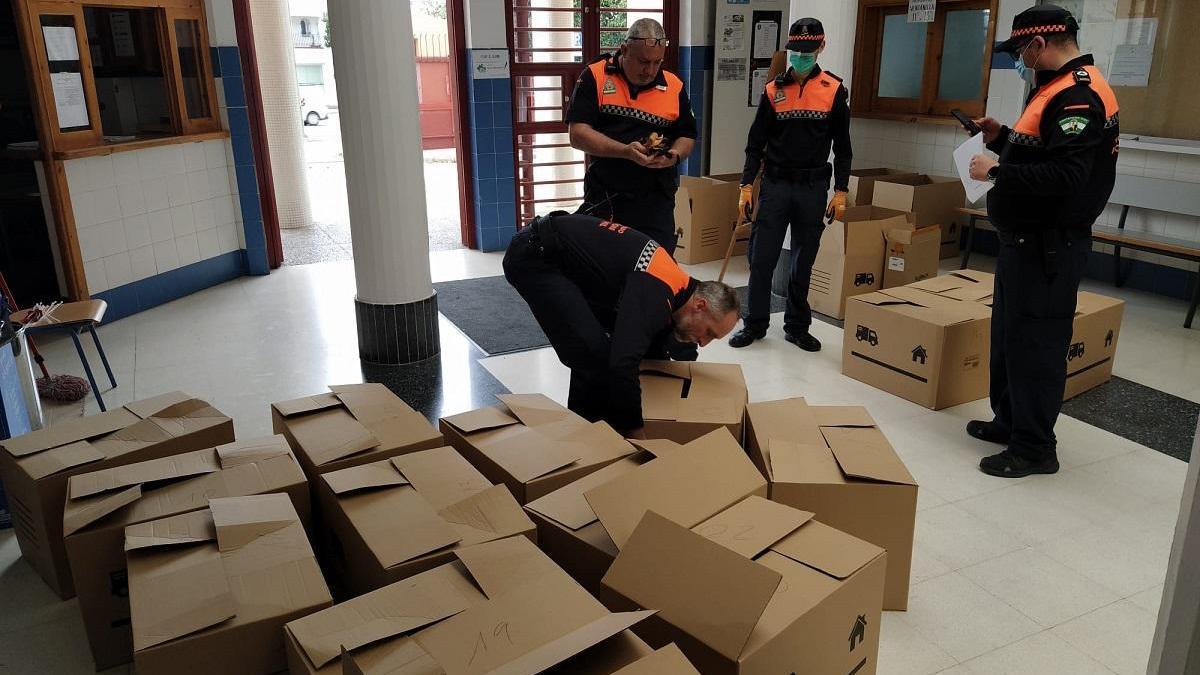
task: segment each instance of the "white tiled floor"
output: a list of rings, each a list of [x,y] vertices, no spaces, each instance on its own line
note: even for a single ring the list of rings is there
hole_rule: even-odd
[[[840,329],[818,321],[812,330],[827,346],[816,356],[799,352],[777,333],[746,351],[719,344],[704,349],[703,359],[743,364],[753,400],[802,395],[817,403],[864,403],[881,425],[921,485],[910,610],[884,616],[880,673],[979,675],[994,673],[1144,673],[1186,466],[1181,462],[1069,417],[1059,419],[1061,473],[1007,482],[980,474],[976,462],[991,447],[967,438],[961,429],[967,420],[988,415],[985,401],[935,413],[840,375]],[[234,416],[238,435],[269,433],[268,402],[320,391],[326,384],[361,380],[353,321],[353,265],[346,261],[283,268],[267,277],[240,279],[101,328],[101,333],[121,386],[104,394],[110,406],[182,387]],[[0,673],[88,673],[91,665],[74,601],[59,603],[20,558],[11,532],[0,533]],[[1200,331],[1182,330],[1183,303],[1089,282],[1088,288],[1128,299],[1115,373],[1200,402]],[[513,392],[538,391],[565,401],[567,374],[548,349],[485,359],[482,364]],[[459,250],[433,254],[434,281],[501,274],[500,255]],[[68,341],[43,343],[49,365],[54,371],[83,374]],[[56,417],[95,411],[94,399],[50,411]],[[745,260],[736,260],[727,280],[736,285],[746,284]],[[451,343],[443,354],[444,363],[464,358],[466,346]],[[692,269],[701,278],[715,277],[719,262]]]

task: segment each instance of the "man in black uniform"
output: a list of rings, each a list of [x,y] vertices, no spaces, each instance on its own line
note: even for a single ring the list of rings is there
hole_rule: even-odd
[[[678,164],[691,153],[698,130],[681,78],[661,68],[668,43],[664,29],[656,20],[645,18],[633,23],[617,55],[606,55],[589,65],[582,73],[575,88],[567,116],[571,146],[588,154],[590,162],[585,175],[585,199],[578,212],[618,222],[647,234],[673,254],[675,244],[674,197],[678,180]]]
[[[749,244],[750,277],[748,306],[743,328],[731,338],[730,345],[739,349],[765,337],[769,323],[772,276],[790,223],[792,258],[784,323],[785,338],[806,351],[817,352],[822,345],[809,331],[812,319],[807,297],[812,270],[824,228],[823,218],[840,218],[845,206],[852,155],[849,128],[848,93],[838,77],[819,68],[815,59],[825,46],[823,26],[816,18],[802,18],[792,24],[787,45],[789,68],[765,87],[748,139],[738,207],[749,217],[752,210],[752,185],[766,157],[760,204]],[[834,178],[834,197],[826,206],[830,177]],[[832,167],[828,162],[831,146],[835,156]]]
[[[638,366],[644,358],[665,358],[667,337],[703,346],[728,334],[737,323],[739,308],[735,291],[719,282],[690,279],[658,243],[634,229],[590,216],[560,213],[538,218],[512,239],[503,262],[506,279],[525,299],[563,364],[572,369],[568,408],[587,419],[608,421],[616,430],[631,438],[644,438]]]
[[[978,120],[989,149],[999,154],[999,162],[982,153],[971,159],[971,177],[995,182],[987,197],[988,213],[997,230],[1002,245],[997,259],[991,330],[991,402],[994,420],[969,422],[967,432],[975,438],[1007,445],[1007,450],[981,460],[981,470],[994,476],[1013,477],[1058,471],[1054,427],[1064,394],[1067,353],[1072,332],[1078,288],[1091,248],[1091,226],[1104,207],[1113,188],[1118,146],[1118,108],[1115,96],[1089,55],[1080,55],[1076,38],[1079,24],[1067,10],[1048,4],[1030,8],[1014,18],[1012,34],[998,49],[1015,54],[1018,70],[1035,84],[1020,120],[1011,129],[988,117]]]

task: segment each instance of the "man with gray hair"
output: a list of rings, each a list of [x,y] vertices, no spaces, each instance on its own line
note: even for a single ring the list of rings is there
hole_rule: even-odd
[[[632,23],[617,54],[606,54],[588,66],[578,79],[567,115],[571,146],[588,154],[590,162],[585,177],[585,196],[579,211],[638,229],[673,254],[675,244],[674,202],[679,163],[691,153],[697,133],[696,123],[684,85],[680,78],[662,68],[669,42],[661,23],[645,17]]]

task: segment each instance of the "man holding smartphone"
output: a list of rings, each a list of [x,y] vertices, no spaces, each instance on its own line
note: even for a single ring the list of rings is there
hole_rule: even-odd
[[[1061,407],[1066,377],[1066,356],[1072,334],[1078,289],[1091,247],[1091,226],[1106,204],[1114,184],[1119,132],[1117,99],[1089,55],[1081,54],[1077,42],[1078,22],[1066,9],[1045,3],[1019,13],[1013,21],[1011,37],[999,46],[999,51],[1014,54],[1018,71],[1033,87],[1021,117],[1011,129],[990,118],[976,119],[989,149],[999,155],[998,161],[983,153],[971,158],[970,177],[995,183],[987,196],[988,213],[1002,244],[997,258],[991,329],[990,396],[994,417],[991,421],[972,421],[966,426],[969,436],[1008,446],[1004,451],[981,460],[981,470],[991,475],[1014,478],[1034,474],[1051,474],[1058,471],[1054,426]]]

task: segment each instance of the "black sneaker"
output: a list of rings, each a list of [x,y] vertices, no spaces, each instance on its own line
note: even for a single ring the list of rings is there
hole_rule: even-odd
[[[993,421],[990,422],[978,420],[973,420],[968,423],[966,427],[966,431],[971,437],[988,442],[1007,445],[1010,438],[1010,434]]]
[[[811,352],[817,352],[821,350],[821,345],[820,341],[808,332],[798,333],[793,333],[785,331],[785,339],[806,351]]]
[[[1008,448],[1000,453],[983,458],[980,462],[980,468],[984,473],[994,476],[1008,478],[1016,478],[1028,476],[1034,474],[1055,474],[1059,469],[1059,464],[1056,458],[1052,458],[1039,462],[1034,462],[1021,457]]]
[[[756,341],[764,338],[766,334],[766,329],[759,329],[743,328],[733,335],[729,341],[730,346],[734,348],[742,348],[748,346]]]

